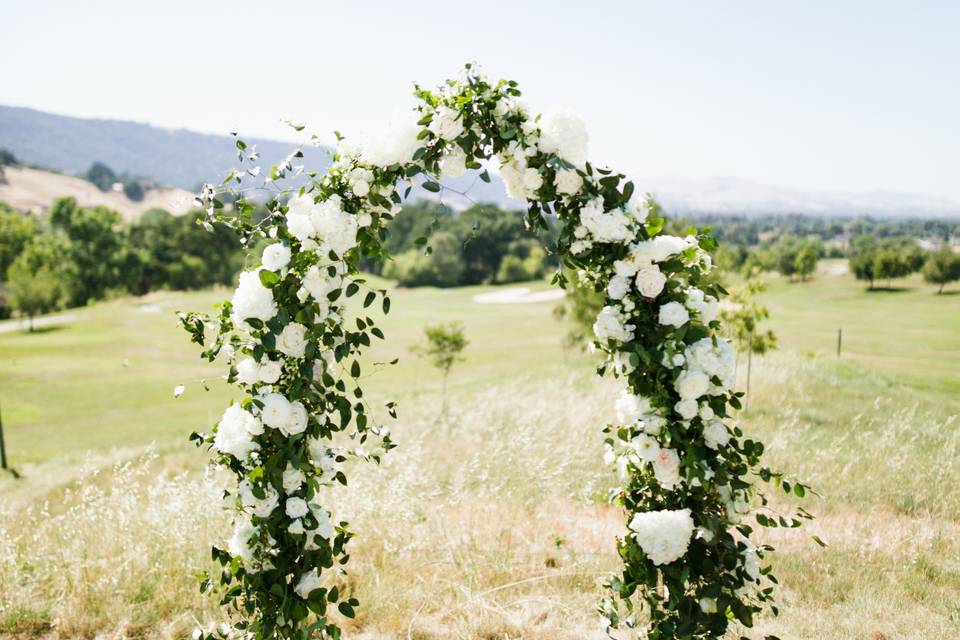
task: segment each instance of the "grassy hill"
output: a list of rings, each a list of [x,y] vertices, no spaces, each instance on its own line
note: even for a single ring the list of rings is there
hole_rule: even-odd
[[[399,446],[381,467],[363,464],[350,469],[350,487],[326,497],[334,512],[349,519],[360,535],[352,544],[351,585],[363,602],[351,636],[367,638],[520,638],[562,640],[604,637],[591,614],[599,578],[617,568],[613,539],[622,532],[621,515],[601,498],[617,480],[603,466],[600,426],[611,418],[616,383],[591,376],[591,355],[561,350],[562,325],[552,318],[552,304],[478,304],[473,298],[489,286],[450,290],[398,290],[383,326],[388,338],[370,354],[371,362],[402,358],[365,381],[368,398],[400,400],[400,420],[392,427]],[[192,574],[207,565],[207,541],[222,539],[227,526],[216,503],[218,480],[202,471],[204,455],[187,444],[186,434],[215,423],[231,393],[172,322],[174,309],[204,309],[230,292],[205,292],[111,301],[80,311],[76,321],[42,333],[0,333],[0,398],[11,457],[25,478],[0,482],[0,636],[47,636],[55,619],[61,637],[121,634],[151,638],[187,636],[195,623],[213,618],[214,601],[197,596]],[[765,440],[770,463],[808,481],[824,495],[803,504],[819,517],[807,530],[769,533],[781,586],[782,616],[762,618],[757,635],[834,640],[881,638],[944,640],[960,636],[956,610],[960,589],[960,499],[952,489],[960,480],[959,295],[937,296],[916,278],[903,282],[901,291],[872,293],[848,276],[820,275],[810,283],[793,284],[774,278],[765,297],[783,349],[753,362],[750,409],[740,417],[744,430]],[[427,322],[462,320],[471,343],[452,375],[452,416],[439,420],[439,375],[409,351]],[[835,354],[836,327],[844,329],[844,353]],[[816,533],[830,545],[822,550],[808,539]],[[171,394],[176,383],[188,388],[178,400]]]

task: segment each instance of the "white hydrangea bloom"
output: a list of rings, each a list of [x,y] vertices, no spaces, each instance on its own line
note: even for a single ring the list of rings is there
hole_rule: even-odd
[[[264,489],[265,497],[261,499],[256,497],[253,492],[253,485],[245,479],[240,481],[238,488],[241,502],[244,507],[250,509],[253,515],[262,518],[267,518],[279,504],[279,493],[269,484],[265,484]]]
[[[613,340],[620,342],[629,342],[633,337],[634,324],[626,324],[622,321],[621,316],[612,306],[605,306],[598,315],[593,327],[594,334],[602,342]]]
[[[630,221],[622,209],[615,209],[605,213],[602,199],[598,198],[585,205],[580,211],[580,222],[590,233],[594,241],[606,243],[624,243],[633,239],[634,234],[630,226]]]
[[[416,122],[420,117],[414,117],[403,121],[391,123],[386,130],[376,137],[364,147],[360,155],[362,161],[371,165],[379,167],[386,167],[397,164],[403,164],[411,161],[414,154],[423,144],[417,139],[422,129]]]
[[[359,227],[355,216],[343,210],[340,198],[335,195],[317,205],[311,213],[310,218],[314,231],[314,235],[319,243],[318,253],[325,256],[331,251],[339,257],[343,257],[348,251],[356,246],[356,235]]]
[[[587,160],[587,149],[589,138],[585,124],[581,118],[572,112],[563,110],[552,110],[543,114],[539,119],[540,139],[539,146],[543,152],[555,154],[561,158],[579,167],[584,166]]]
[[[266,322],[275,316],[278,310],[271,290],[262,285],[259,275],[259,270],[241,272],[239,279],[239,284],[232,299],[233,318],[235,323],[245,325],[245,319],[254,318]]]
[[[261,434],[263,430],[261,423],[252,414],[245,410],[238,404],[233,403],[226,409],[218,425],[214,440],[213,447],[220,452],[232,455],[240,460],[244,460],[250,452],[259,449],[259,445],[253,440],[253,436]]]
[[[689,509],[682,510],[662,510],[639,513],[635,514],[629,525],[640,547],[656,566],[669,564],[681,558],[686,552],[694,530],[694,523]]]
[[[707,337],[700,340],[688,346],[684,352],[690,369],[698,369],[711,377],[715,376],[720,379],[724,388],[729,389],[733,387],[736,362],[736,352],[728,341],[720,337],[712,338]],[[712,344],[715,338],[718,345]]]

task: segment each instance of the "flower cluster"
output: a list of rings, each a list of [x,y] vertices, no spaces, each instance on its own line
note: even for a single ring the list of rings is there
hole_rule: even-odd
[[[532,117],[513,82],[491,83],[468,65],[463,78],[432,92],[418,87],[416,113],[360,149],[341,138],[328,171],[269,200],[266,218],[255,224],[250,203],[240,196],[228,210],[209,186],[200,194],[210,219],[234,227],[244,239],[268,238],[259,265],[241,274],[236,292],[216,319],[185,313],[180,320],[196,342],[206,345],[207,328],[217,334],[203,354],[212,360],[222,353],[243,398],[227,408],[212,434],[195,438],[209,445],[238,481],[225,491],[237,512],[235,532],[213,556],[224,564],[225,599],[246,615],[237,625],[259,638],[341,634],[328,605],[335,602],[340,615],[352,616],[357,602],[338,580],[351,532],[322,506],[323,485],[347,481],[338,465],[352,455],[371,460],[393,447],[387,426],[375,424],[359,384],[361,350],[383,334],[357,304],[345,304],[365,286],[357,264],[388,257],[381,241],[402,200],[399,189],[419,183],[428,191],[440,191],[440,176],[457,176],[495,160],[510,196],[527,200],[526,225],[543,230],[553,216],[559,224],[558,253],[579,275],[580,283],[606,295],[605,305],[594,323],[595,347],[627,386],[616,407],[619,424],[609,427],[608,454],[626,480],[613,498],[627,509],[630,533],[619,541],[624,573],[609,582],[614,595],[600,607],[610,626],[618,626],[622,604],[633,614],[636,593],[649,610],[649,637],[672,637],[680,627],[689,638],[720,637],[732,616],[745,625],[770,597],[770,588],[761,588],[763,548],[753,546],[741,521],[758,495],[745,474],[755,470],[768,479],[781,477],[758,467],[762,444],[741,439],[730,415],[739,405],[733,386],[735,354],[716,332],[720,288],[710,276],[712,237],[692,230],[682,237],[665,234],[658,205],[622,175],[589,162],[588,137],[581,119],[563,110]],[[294,154],[267,174],[274,191],[282,178],[301,175]],[[380,297],[384,313],[390,309],[385,291],[369,290],[363,298],[363,309]],[[259,169],[231,172],[231,180],[259,173]],[[236,141],[241,158],[252,161],[244,142]],[[377,454],[361,448],[371,437]],[[337,441],[356,441],[360,446],[336,446]],[[567,278],[559,272],[555,279],[563,287]]]

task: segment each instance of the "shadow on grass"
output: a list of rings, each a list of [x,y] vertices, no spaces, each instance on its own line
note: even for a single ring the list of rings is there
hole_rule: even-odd
[[[875,294],[892,293],[896,293],[908,291],[912,290],[908,287],[875,287],[866,289],[867,293]]]

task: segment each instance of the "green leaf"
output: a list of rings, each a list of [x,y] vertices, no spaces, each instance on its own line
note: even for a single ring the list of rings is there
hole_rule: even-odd
[[[259,272],[259,276],[260,280],[264,287],[271,288],[279,282],[279,275],[276,273],[262,268]]]
[[[338,609],[345,617],[353,619],[355,615],[354,609],[348,602],[340,602],[338,605]]]
[[[435,182],[431,181],[425,181],[421,186],[426,190],[432,192],[439,192],[441,188],[439,184]]]

